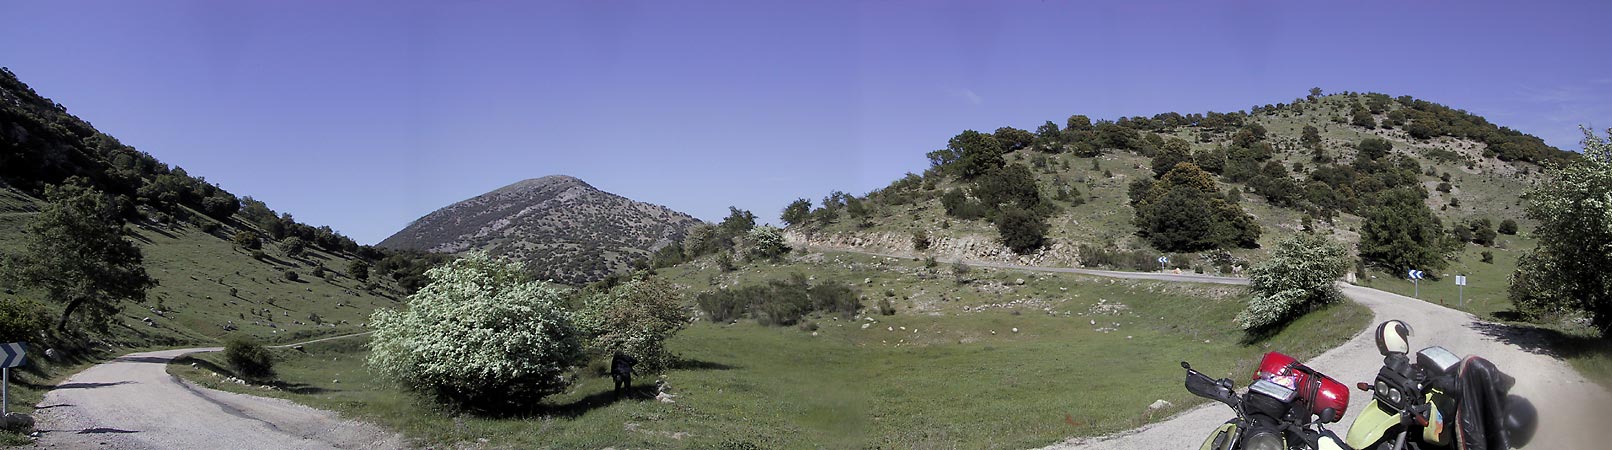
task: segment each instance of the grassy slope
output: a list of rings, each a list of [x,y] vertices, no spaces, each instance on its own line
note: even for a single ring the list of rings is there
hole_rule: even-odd
[[[55,362],[43,357],[44,349],[64,343],[47,341],[30,342],[28,365],[13,371],[9,407],[11,411],[31,412],[49,388],[67,377],[98,362],[130,352],[189,345],[217,345],[217,340],[231,334],[248,336],[264,342],[286,342],[303,337],[356,332],[374,307],[394,304],[392,299],[362,291],[355,280],[334,275],[328,281],[313,277],[308,271],[311,261],[322,261],[331,268],[345,271],[347,260],[314,250],[301,260],[286,257],[271,244],[264,250],[279,263],[259,262],[233,247],[227,240],[201,232],[194,226],[169,229],[130,226],[145,257],[146,270],[161,283],[150,291],[145,304],[126,303],[110,334],[90,338],[87,347],[72,350],[60,348],[65,356]],[[23,230],[40,205],[38,200],[0,185],[0,253],[23,250]],[[309,313],[317,313],[329,321],[347,320],[348,324],[334,327],[294,324],[298,320],[308,324]],[[267,327],[266,317],[254,318],[247,310],[272,308],[276,328]],[[19,435],[0,432],[0,444],[22,444],[28,441]],[[288,269],[299,271],[304,282],[286,282],[282,273]],[[37,292],[25,290],[0,297],[1,302],[16,296],[39,297]],[[230,334],[221,326],[231,319],[241,328]],[[151,317],[157,326],[146,325],[141,319]],[[229,288],[238,288],[238,297],[230,297]],[[380,291],[394,290],[388,280]],[[67,346],[83,345],[76,337]],[[58,315],[60,305],[47,304]],[[151,312],[160,305],[163,316]],[[218,234],[234,233],[229,226]],[[266,325],[251,325],[255,319]]]
[[[729,441],[749,441],[763,446],[890,447],[1021,447],[1047,444],[1069,436],[1099,434],[1133,427],[1199,402],[1179,386],[1181,359],[1216,375],[1245,375],[1261,353],[1273,348],[1310,357],[1365,328],[1370,313],[1355,305],[1340,305],[1307,317],[1267,343],[1244,345],[1229,319],[1243,306],[1240,288],[1106,279],[1073,275],[974,270],[975,283],[958,286],[944,266],[933,273],[914,261],[831,253],[782,264],[757,263],[724,275],[704,261],[663,270],[662,275],[698,291],[717,285],[759,281],[798,271],[825,281],[851,282],[872,298],[894,292],[899,312],[863,329],[864,320],[817,319],[817,336],[796,327],[763,327],[747,320],[736,324],[696,323],[669,343],[687,362],[664,375],[677,402],[631,401],[610,404],[610,381],[586,373],[571,391],[549,400],[551,406],[538,417],[522,419],[455,418],[431,411],[362,370],[363,349],[352,343],[309,346],[308,354],[289,353],[280,366],[282,378],[307,393],[275,391],[268,394],[333,409],[398,428],[411,436],[438,443],[490,439],[494,445],[518,447],[707,447]],[[204,370],[178,364],[173,371],[202,383],[259,393],[261,389],[221,384]],[[1161,398],[1178,406],[1149,414],[1145,406]],[[1095,305],[1117,304],[1127,308],[1107,314]],[[1018,299],[1030,302],[995,308]],[[1119,322],[1117,331],[1098,330]]]

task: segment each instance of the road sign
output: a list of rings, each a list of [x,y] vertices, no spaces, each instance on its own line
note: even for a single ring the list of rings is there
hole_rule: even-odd
[[[25,343],[7,343],[0,346],[0,367],[10,368],[22,365],[25,361]]]
[[[0,344],[0,415],[10,414],[6,406],[9,402],[9,368],[22,365],[25,360],[25,343],[12,343]]]
[[[1166,264],[1170,261],[1169,260],[1168,256],[1161,256],[1156,260],[1160,263],[1162,264]]]
[[[1459,286],[1463,286],[1467,285],[1467,281],[1466,276],[1460,275],[1455,276],[1455,284]]]
[[[1413,280],[1419,280],[1424,278],[1425,272],[1419,270],[1411,269],[1408,272],[1408,277]]]
[[[1467,281],[1466,276],[1462,275],[1456,275],[1456,284],[1458,287],[1458,303],[1464,307],[1464,286],[1467,285]]]

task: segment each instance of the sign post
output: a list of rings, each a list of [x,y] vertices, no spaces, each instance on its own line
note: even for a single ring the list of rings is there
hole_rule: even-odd
[[[1156,260],[1161,264],[1161,271],[1167,271],[1168,268],[1167,265],[1169,261],[1169,257],[1167,255],[1161,256]]]
[[[1462,275],[1457,275],[1455,278],[1455,283],[1458,287],[1459,303],[1463,308],[1465,306],[1464,301],[1464,287],[1467,283],[1466,276]]]
[[[1408,272],[1408,277],[1413,281],[1414,289],[1413,298],[1419,298],[1419,280],[1423,278],[1425,274],[1425,272],[1419,270],[1411,269]]]
[[[9,389],[9,368],[22,365],[25,361],[25,343],[13,343],[0,344],[0,416],[8,415]]]

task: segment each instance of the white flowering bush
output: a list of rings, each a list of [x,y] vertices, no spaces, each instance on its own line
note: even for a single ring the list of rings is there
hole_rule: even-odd
[[[579,336],[557,290],[543,282],[531,281],[520,265],[474,252],[425,273],[431,282],[409,298],[406,310],[380,309],[369,320],[374,331],[367,366],[385,378],[450,403],[473,408],[496,409],[531,405],[548,395],[562,391],[567,382],[562,375],[582,356]]]
[[[744,239],[746,253],[754,260],[773,259],[788,253],[792,249],[785,243],[781,229],[771,226],[763,225],[755,227],[748,231]]]
[[[1307,233],[1301,233],[1278,242],[1270,258],[1250,268],[1249,289],[1253,297],[1246,309],[1236,317],[1237,324],[1246,330],[1265,328],[1306,313],[1317,306],[1335,301],[1340,295],[1333,282],[1347,270],[1349,262],[1348,253],[1344,246],[1326,237]]]
[[[689,322],[690,315],[685,306],[682,291],[669,282],[659,279],[638,279],[586,296],[577,317],[577,325],[588,337],[588,349],[595,355],[608,358],[618,351],[634,357],[640,362],[636,368],[650,374],[670,366],[673,358],[664,343]]]

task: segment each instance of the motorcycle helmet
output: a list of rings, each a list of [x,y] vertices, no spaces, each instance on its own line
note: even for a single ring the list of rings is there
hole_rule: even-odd
[[[1407,354],[1410,348],[1408,338],[1412,333],[1411,327],[1403,321],[1397,320],[1389,320],[1380,324],[1375,333],[1376,343],[1380,353],[1385,356],[1392,354]]]

